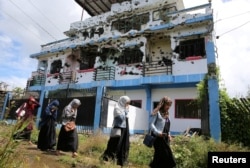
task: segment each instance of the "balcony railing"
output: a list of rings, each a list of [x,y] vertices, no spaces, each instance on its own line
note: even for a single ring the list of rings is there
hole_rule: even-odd
[[[60,84],[64,84],[73,83],[71,82],[75,81],[76,72],[72,71],[66,71],[68,72],[63,72],[59,74],[59,82]]]
[[[164,61],[153,61],[149,63],[144,63],[143,66],[143,75],[144,77],[147,76],[157,75],[162,74],[166,74],[171,75],[172,73],[172,61],[170,60],[166,60]]]
[[[114,80],[115,78],[115,67],[111,66],[111,67],[100,68],[96,68],[94,71],[93,81],[94,79],[94,81],[109,80]]]
[[[172,73],[172,63],[171,59],[166,61],[153,61],[149,63],[143,63],[142,71],[142,75],[143,77],[148,76],[159,75],[164,74],[171,75]],[[115,80],[115,68],[116,67],[112,66],[111,67],[99,68],[94,69],[93,77],[93,81],[111,80]],[[58,72],[57,77],[59,84],[63,84],[74,83],[74,82],[76,78],[76,74],[79,72],[73,71],[67,71],[69,72],[65,72],[59,73]],[[32,77],[32,80],[30,80],[28,86],[40,86],[45,85],[46,78],[46,74],[40,74]]]
[[[45,84],[45,82],[46,78],[44,74],[38,74],[40,75],[33,76],[32,79],[33,80],[31,80],[29,85],[32,86],[40,86]]]

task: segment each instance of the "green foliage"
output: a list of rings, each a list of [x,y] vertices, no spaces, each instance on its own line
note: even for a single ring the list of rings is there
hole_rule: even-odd
[[[137,137],[138,139],[137,141],[135,140],[131,142],[130,152],[129,153],[129,157],[128,159],[131,164],[141,166],[145,165],[144,166],[148,165],[151,160],[152,160],[153,156],[154,149],[153,148],[149,148],[147,147],[142,143],[143,141],[144,136],[142,137]]]
[[[18,147],[19,143],[12,138],[14,134],[18,128],[20,123],[18,123],[13,126],[8,125],[4,124],[1,124],[0,129],[1,134],[0,139],[0,167],[3,168],[7,168],[14,167],[19,168],[17,167],[22,167],[22,160],[16,160],[16,162],[13,162],[13,161],[16,157],[17,153],[16,152],[16,148]]]
[[[176,160],[177,166],[177,167],[182,168],[202,168],[207,167],[208,157],[208,152],[223,151],[223,152],[236,151],[249,151],[249,149],[240,145],[234,144],[230,145],[225,143],[220,143],[213,141],[215,140],[209,139],[205,140],[204,137],[200,136],[189,137],[181,136],[176,136],[171,143],[171,147],[173,151]]]
[[[230,143],[242,143],[243,145],[250,146],[250,100],[248,99],[239,99],[235,98],[233,99],[229,97],[227,93],[225,88],[221,88],[219,91],[219,103],[221,118],[221,137],[222,141]],[[199,105],[202,106],[204,100],[209,99],[207,91],[208,91],[208,86],[207,82],[210,76],[206,75],[204,79],[198,84],[197,83],[198,96],[197,100]],[[217,69],[217,74],[219,74],[219,69]],[[217,76],[217,79],[219,79],[219,76]]]
[[[222,140],[231,143],[241,143],[246,146],[250,146],[250,108],[249,110],[250,105],[250,101],[247,99],[237,99],[235,98],[231,100],[224,100],[225,107],[221,110],[222,134]]]

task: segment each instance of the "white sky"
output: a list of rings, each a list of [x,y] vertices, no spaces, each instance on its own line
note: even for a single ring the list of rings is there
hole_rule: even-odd
[[[29,77],[31,77],[31,72],[37,70],[37,60],[29,58],[31,54],[38,53],[41,49],[41,45],[65,38],[67,37],[62,33],[69,30],[71,22],[80,21],[82,13],[81,7],[73,0],[0,0],[0,81],[9,84],[9,88],[19,87],[24,88]],[[245,96],[250,85],[250,78],[246,77],[250,74],[250,68],[246,68],[250,65],[250,46],[248,41],[250,38],[250,0],[213,0],[212,5],[214,12],[214,20],[217,21],[214,26],[215,30],[215,35],[220,37],[215,43],[217,48],[218,58],[218,63],[223,84],[230,96]],[[208,0],[183,0],[186,8],[208,3]],[[84,18],[89,17],[85,11]]]

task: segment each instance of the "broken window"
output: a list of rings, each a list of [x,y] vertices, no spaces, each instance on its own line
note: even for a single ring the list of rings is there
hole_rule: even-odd
[[[115,21],[112,23],[112,27],[111,30],[117,30],[123,33],[125,33],[131,30],[139,30],[141,29],[141,25],[146,24],[148,21],[149,23],[149,13],[145,13],[145,14],[138,15],[131,17],[122,19]]]
[[[84,70],[93,68],[95,63],[95,59],[98,54],[97,51],[97,47],[87,47],[89,48],[84,49],[86,48],[82,48],[81,51],[80,66],[80,70]]]
[[[62,67],[62,61],[60,60],[56,60],[51,63],[50,74],[59,73]]]
[[[139,47],[134,47],[136,48],[125,48],[122,52],[121,56],[119,58],[118,64],[129,64],[138,63],[142,62],[143,54],[141,50],[140,51]]]
[[[205,43],[204,38],[198,38],[200,39],[195,39],[183,41],[181,41],[179,46],[176,47],[175,52],[178,53],[179,53],[179,59],[183,60],[189,57],[205,57],[206,54],[205,49]]]
[[[170,7],[158,10],[153,12],[153,21],[160,20],[165,20],[169,18],[167,15],[168,13],[176,11],[176,7],[174,6],[172,7]]]
[[[200,119],[201,117],[201,111],[199,107],[198,109],[198,104],[196,100],[190,99],[187,99],[183,100],[175,100],[175,118],[183,118]]]

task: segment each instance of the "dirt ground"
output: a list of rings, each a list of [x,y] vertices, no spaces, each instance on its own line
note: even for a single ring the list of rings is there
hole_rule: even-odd
[[[60,161],[61,157],[64,157],[68,155],[70,159],[74,159],[75,158],[71,158],[71,153],[65,153],[67,152],[61,153],[63,154],[59,156],[55,155],[55,152],[53,151],[43,151],[39,150],[35,144],[32,144],[32,145],[25,141],[21,142],[20,141],[20,145],[17,147],[19,148],[18,151],[27,159],[25,162],[25,168],[68,168],[76,167],[81,168],[78,166],[72,166],[66,163],[62,163],[64,162]],[[28,164],[27,167],[26,166],[26,164]]]

